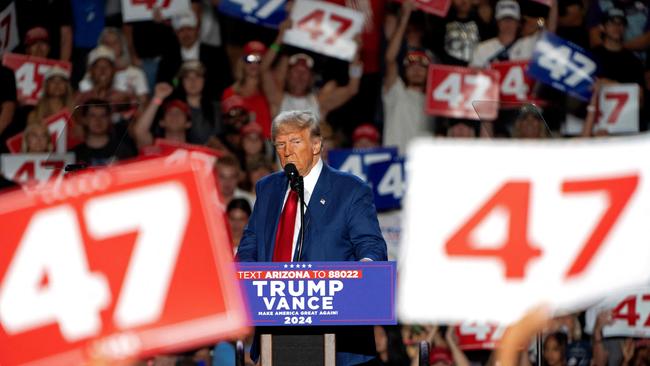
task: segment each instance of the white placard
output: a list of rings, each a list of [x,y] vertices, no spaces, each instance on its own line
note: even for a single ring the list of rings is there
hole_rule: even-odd
[[[626,336],[627,337],[650,337],[650,287],[644,287],[633,291],[630,291],[609,297],[591,308],[586,313],[586,324],[585,328],[586,332],[592,334],[598,314],[604,310],[612,310],[614,322],[610,325],[603,326],[602,332],[604,337]]]
[[[625,133],[639,133],[639,89],[638,84],[615,84],[602,86],[599,96],[599,118],[594,130],[607,130],[610,134]]]
[[[65,165],[75,163],[75,153],[57,154],[27,154],[4,154],[0,155],[0,169],[3,175],[8,179],[16,182],[22,184],[30,182],[43,182],[49,180],[56,179],[63,176]]]
[[[13,50],[19,43],[19,38],[17,24],[15,5],[14,2],[12,2],[0,12],[0,55],[6,52]]]
[[[364,22],[364,14],[355,10],[321,1],[305,0],[297,0],[293,6],[291,16],[293,26],[285,32],[283,42],[295,46],[309,50],[332,57],[352,62],[357,49],[357,44],[354,40],[355,36],[361,33]]]
[[[419,140],[410,147],[407,174],[410,178],[406,198],[404,230],[400,247],[400,275],[398,289],[398,311],[402,322],[449,322],[471,320],[507,324],[518,319],[530,308],[545,302],[556,310],[574,311],[622,287],[643,285],[650,277],[650,246],[641,244],[647,241],[650,218],[650,169],[646,157],[650,155],[650,137],[633,137],[596,140],[535,142],[501,141]]]
[[[168,19],[176,15],[187,13],[191,11],[190,2],[189,0],[122,0],[122,13],[124,22],[130,22],[152,20],[154,8],[160,8],[163,18]]]

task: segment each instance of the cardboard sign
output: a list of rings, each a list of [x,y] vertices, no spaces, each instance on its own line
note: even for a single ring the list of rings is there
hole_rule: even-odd
[[[82,142],[72,134],[74,123],[69,111],[66,109],[48,118],[45,122],[48,128],[54,152],[61,154],[66,152]],[[15,153],[23,152],[22,146],[23,140],[23,133],[19,133],[6,140],[6,144],[10,152]]]
[[[489,111],[482,111],[480,119],[475,109],[473,102],[499,101],[499,73],[494,70],[484,70],[442,65],[430,65],[427,86],[425,110],[430,115],[454,118],[463,118],[476,120],[483,119],[493,119],[497,117],[498,111],[498,103],[490,103],[496,106]]]
[[[358,149],[334,149],[329,151],[328,158],[328,164],[335,169],[353,174],[365,181],[369,182],[368,177],[369,167],[375,163],[391,161],[398,156],[398,148],[390,147],[388,148]]]
[[[370,181],[373,189],[375,205],[378,211],[381,211],[401,208],[402,199],[405,193],[406,186],[405,167],[405,162],[404,158],[397,157],[390,161],[373,163],[369,166],[368,175]]]
[[[294,3],[291,13],[292,27],[285,32],[283,42],[287,44],[316,52],[325,55],[347,61],[352,61],[356,53],[358,45],[353,39],[361,33],[364,23],[364,14],[353,9],[321,1],[301,0]]]
[[[278,28],[280,24],[287,16],[285,9],[286,4],[286,0],[222,0],[219,4],[219,11],[224,14],[234,18],[240,19],[255,24],[272,28]]]
[[[535,82],[533,79],[526,74],[529,61],[507,61],[505,62],[496,62],[491,64],[490,68],[499,72],[500,96],[500,101],[506,103],[519,103],[534,100],[532,94]]]
[[[650,152],[650,137],[585,142],[578,144],[561,141],[542,142],[507,140],[497,141],[473,141],[421,140],[410,146],[407,173],[409,179],[405,207],[405,224],[400,256],[401,267],[398,304],[403,322],[447,322],[471,320],[502,325],[518,319],[531,307],[544,303],[563,311],[574,311],[617,289],[646,283],[650,278],[650,246],[637,245],[643,240],[650,217],[650,169],[645,158]]]
[[[163,18],[167,19],[177,15],[187,13],[191,11],[190,2],[189,0],[122,0],[122,10],[123,22],[130,22],[151,20],[154,18],[153,13],[155,8],[160,9]]]
[[[4,154],[0,155],[0,168],[4,177],[17,183],[22,184],[38,182],[53,181],[63,176],[66,165],[75,163],[75,157],[73,153],[65,154]]]
[[[397,324],[394,303],[396,267],[394,262],[302,262],[276,263],[238,263],[238,277],[247,296],[254,325],[261,326],[371,325]]]
[[[417,8],[422,11],[428,13],[441,17],[445,17],[447,14],[451,4],[451,0],[414,0],[414,3]],[[395,1],[403,2],[403,0],[397,0]]]
[[[627,134],[639,132],[639,88],[638,84],[615,84],[613,85],[604,85],[601,89],[598,102],[598,119],[595,128],[597,130],[606,130],[611,134]]]
[[[34,191],[7,193],[0,202],[0,220],[3,224],[3,249],[0,253],[0,363],[4,365],[33,364],[61,365],[88,364],[91,358],[110,365],[122,360],[147,357],[156,354],[177,352],[245,334],[248,320],[241,292],[236,281],[224,212],[218,208],[218,194],[210,165],[183,152],[168,157],[123,165],[77,174]]]
[[[604,337],[639,337],[650,338],[650,287],[644,287],[635,290],[611,296],[589,309],[586,313],[586,331],[592,335],[598,313],[604,310],[612,310],[612,314],[613,324],[604,326],[602,332]]]
[[[459,347],[464,350],[490,350],[495,349],[498,343],[504,334],[506,327],[483,323],[473,322],[464,322],[455,328],[455,330],[458,340]]]
[[[200,153],[212,157],[214,160],[222,155],[219,151],[205,146],[193,144],[176,142],[177,141],[156,138],[153,145],[143,147],[140,151],[142,157],[155,157],[166,156],[172,154],[178,150],[187,150],[187,151]]]
[[[591,98],[592,88],[597,72],[597,64],[589,53],[579,46],[548,32],[544,32],[537,42],[529,64],[528,73],[534,78],[559,90],[573,95],[587,101]]]
[[[14,49],[19,43],[19,38],[17,24],[16,11],[14,2],[12,0],[0,13],[0,55],[1,55]]]
[[[35,105],[42,94],[46,75],[50,69],[55,66],[61,67],[70,73],[72,67],[71,63],[65,61],[46,59],[24,55],[7,53],[3,57],[3,65],[13,70],[15,75],[18,100],[24,104]]]

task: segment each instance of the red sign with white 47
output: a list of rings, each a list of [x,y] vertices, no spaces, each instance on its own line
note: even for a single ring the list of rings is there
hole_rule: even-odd
[[[234,275],[230,242],[210,166],[200,159],[181,152],[172,156],[83,173],[47,185],[44,189],[5,194],[0,202],[0,220],[3,224],[3,249],[0,253],[0,364],[13,365],[26,363],[56,365],[82,364],[93,358],[111,362],[165,352],[171,352],[209,343],[225,337],[242,335],[246,330],[247,315]]]
[[[429,70],[425,108],[427,113],[433,115],[454,118],[479,119],[492,119],[497,118],[499,94],[499,73],[494,70],[484,70],[442,65],[430,65]],[[475,108],[475,102],[487,102],[495,106],[488,111],[482,111],[480,118]]]
[[[498,341],[500,341],[505,331],[505,327],[485,323],[471,322],[464,322],[456,327],[455,331],[458,338],[458,344],[461,349],[466,350],[493,349],[497,346]]]
[[[404,235],[409,240],[402,243],[399,307],[404,322],[480,321],[506,324],[519,318],[532,307],[544,303],[565,311],[574,311],[616,289],[646,283],[650,277],[650,246],[637,244],[645,238],[650,213],[650,168],[643,158],[650,152],[650,137],[604,142],[599,141],[570,144],[560,141],[548,142],[419,140],[408,152],[407,174],[409,178]],[[426,282],[428,291],[420,291]]]
[[[535,81],[526,74],[528,60],[524,61],[512,61],[492,63],[489,68],[498,71],[500,76],[499,80],[500,86],[500,98],[501,102],[510,103],[526,102],[532,100],[532,94]]]
[[[15,75],[18,98],[23,104],[36,104],[40,97],[45,80],[47,74],[52,67],[57,66],[65,70],[70,73],[72,65],[68,62],[8,53],[3,56],[3,65],[13,70]]]

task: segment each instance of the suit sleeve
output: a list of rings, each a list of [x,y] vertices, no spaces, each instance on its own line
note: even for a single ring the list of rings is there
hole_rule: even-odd
[[[254,262],[258,261],[257,255],[258,251],[258,243],[256,231],[256,227],[261,224],[258,222],[261,220],[259,212],[260,212],[259,205],[260,200],[259,189],[259,182],[256,186],[256,196],[259,198],[255,200],[254,207],[248,222],[245,228],[237,250],[236,260],[239,262]]]
[[[348,232],[350,239],[353,244],[357,260],[367,258],[376,261],[387,261],[387,247],[380,230],[372,192],[367,184],[360,183],[359,188],[355,190],[352,198],[352,202],[348,218]]]

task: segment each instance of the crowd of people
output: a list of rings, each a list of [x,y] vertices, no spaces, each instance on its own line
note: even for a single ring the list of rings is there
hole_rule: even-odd
[[[153,20],[123,24],[119,0],[15,0],[20,45],[10,52],[70,62],[73,68],[52,67],[44,76],[42,92],[36,104],[23,103],[16,91],[16,77],[11,69],[0,65],[0,149],[7,154],[6,140],[23,132],[22,153],[51,153],[54,149],[45,120],[65,110],[71,112],[70,134],[81,142],[72,148],[78,163],[91,166],[104,165],[135,157],[158,139],[210,147],[220,154],[215,171],[228,216],[235,253],[255,201],[255,185],[261,178],[278,169],[271,133],[272,119],[282,111],[309,110],[320,119],[324,159],[330,149],[396,146],[403,155],[410,140],[422,136],[465,138],[566,138],[567,123],[580,123],[582,137],[608,135],[596,127],[598,90],[604,85],[630,83],[639,85],[639,131],[647,130],[650,77],[646,50],[650,47],[650,2],[643,0],[452,0],[448,14],[442,18],[419,10],[415,0],[326,0],[365,12],[364,32],[357,38],[358,51],[350,63],[283,44],[284,34],[292,25],[287,19],[276,29],[265,28],[218,13],[219,0],[192,0],[190,12],[166,20],[155,10]],[[485,69],[495,62],[530,60],[537,40],[547,30],[590,51],[599,67],[591,101],[584,101],[539,83],[535,87],[535,106],[525,105],[514,107],[512,122],[501,124],[428,115],[425,111],[428,68],[432,63]],[[558,318],[544,335],[542,363],[550,366],[619,365],[650,365],[650,342],[642,339],[602,339],[601,329],[611,318],[611,313],[603,312],[591,337],[583,332],[584,316],[577,315]],[[461,351],[452,327],[413,326],[375,327],[378,364],[384,365],[417,365],[417,343],[423,339],[431,343],[430,365],[494,364],[490,351]],[[158,362],[209,361],[210,351],[202,351]],[[536,363],[535,348],[522,352],[521,364]],[[232,350],[220,346],[213,351],[215,361]]]

